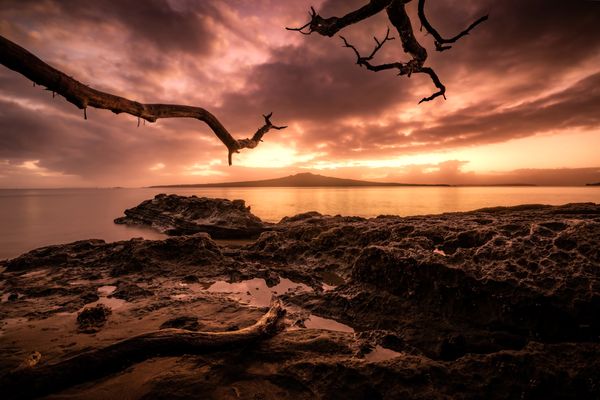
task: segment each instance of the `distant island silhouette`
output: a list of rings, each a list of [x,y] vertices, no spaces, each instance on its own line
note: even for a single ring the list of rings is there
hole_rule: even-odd
[[[456,185],[452,185],[450,186],[465,187],[534,187],[538,186],[537,184],[523,183],[500,183],[496,184],[468,184]]]
[[[595,182],[597,183],[587,183],[586,186],[600,186],[600,182]]]
[[[309,173],[299,173],[294,175],[280,178],[250,181],[213,183],[197,184],[182,184],[149,186],[152,188],[186,188],[209,187],[376,187],[427,186],[435,186],[448,187],[453,185],[445,184],[418,184],[385,182],[376,182],[330,177]]]

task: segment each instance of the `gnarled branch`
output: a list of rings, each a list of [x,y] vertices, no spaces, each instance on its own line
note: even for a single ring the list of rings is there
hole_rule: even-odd
[[[340,35],[340,37],[344,43],[344,47],[352,49],[355,54],[357,58],[356,64],[363,66],[370,70],[375,71],[379,71],[384,69],[399,68],[402,63],[398,63],[386,64],[385,67],[379,66],[373,66],[370,62],[387,41],[390,41],[396,38],[389,36],[390,31],[389,27],[383,40],[380,41],[377,37],[373,37],[376,44],[373,50],[369,56],[361,56],[360,53],[355,46],[349,43],[345,37]]]
[[[470,25],[464,30],[458,34],[451,38],[447,39],[442,37],[436,29],[430,24],[425,15],[425,0],[419,0],[418,7],[418,15],[422,25],[426,30],[430,34],[434,37],[434,42],[437,51],[444,51],[453,47],[446,44],[454,43],[464,36],[468,35],[471,30],[481,23],[487,20],[489,16],[485,15],[481,17]]]
[[[376,45],[370,55],[365,57],[361,56],[356,47],[348,42],[345,37],[340,36],[344,43],[344,47],[351,48],[357,57],[357,64],[361,66],[365,66],[368,70],[376,72],[386,70],[395,69],[399,70],[398,75],[406,75],[410,77],[412,73],[423,73],[429,75],[438,91],[429,96],[422,99],[419,103],[432,100],[439,96],[445,96],[446,89],[433,69],[421,66],[414,60],[412,60],[407,63],[396,62],[377,65],[370,64],[370,62],[376,54],[386,42],[395,39],[389,36],[389,28],[384,39],[380,41],[376,37],[374,38]]]
[[[362,57],[354,45],[349,44],[345,37],[340,35],[340,38],[344,41],[344,46],[352,49],[357,57],[357,64],[363,66],[363,65],[372,70],[373,66],[369,63],[374,57],[378,51],[382,48],[384,44],[388,41],[394,40],[396,38],[389,36],[390,32],[389,27],[386,32],[386,35],[383,40],[380,41],[377,37],[373,37],[376,44],[373,50],[369,56]]]
[[[419,103],[430,101],[440,96],[445,97],[446,88],[432,68],[423,66],[427,59],[427,51],[415,38],[414,33],[410,19],[405,9],[405,5],[413,0],[370,0],[366,5],[341,17],[322,18],[311,6],[310,21],[298,28],[285,28],[294,31],[298,31],[305,35],[309,35],[314,32],[324,36],[332,36],[344,27],[357,23],[374,15],[385,9],[391,22],[398,32],[404,51],[412,56],[412,60],[405,63],[396,62],[377,65],[373,65],[371,61],[384,44],[393,38],[389,37],[389,30],[382,42],[375,38],[376,46],[369,56],[361,56],[357,49],[347,41],[345,37],[341,36],[345,47],[352,48],[357,58],[357,64],[375,72],[384,70],[395,69],[399,71],[398,75],[405,75],[409,77],[414,73],[423,73],[428,75],[438,90],[431,95],[422,99]],[[424,13],[424,0],[419,0],[419,17],[426,30],[434,36],[437,51],[442,51],[451,47],[443,44],[453,43],[467,34],[476,26],[488,18],[484,16],[472,24],[464,31],[452,38],[448,39],[443,38],[431,25],[427,20]]]
[[[255,148],[259,143],[263,141],[262,137],[271,129],[281,130],[287,128],[287,126],[276,126],[272,124],[270,120],[272,113],[267,114],[269,115],[263,115],[265,121],[265,125],[257,130],[257,131],[252,137],[248,139],[239,139],[238,142],[240,148]],[[229,164],[231,166],[231,159],[232,153],[230,150],[228,158]],[[239,150],[234,151],[239,153]]]
[[[287,30],[298,31],[306,35],[316,32],[322,35],[331,37],[345,27],[361,21],[380,12],[394,0],[370,0],[368,4],[339,18],[338,17],[322,18],[312,6],[309,15],[311,20],[301,27],[295,28],[286,27]],[[308,31],[304,30],[308,27]]]
[[[281,129],[286,128],[273,126],[267,117],[264,124],[254,135],[252,139],[235,139],[215,116],[204,108],[184,105],[162,104],[146,104],[97,90],[85,85],[47,64],[25,49],[5,38],[0,35],[0,63],[32,80],[36,84],[44,86],[55,94],[61,95],[68,101],[84,111],[84,118],[88,119],[86,108],[90,107],[110,110],[116,114],[127,113],[149,122],[154,122],[161,118],[193,118],[205,122],[228,149],[228,161],[231,166],[231,155],[245,148],[255,148],[259,143],[253,139],[260,133],[260,138],[271,129]]]
[[[285,312],[279,300],[275,300],[267,313],[252,326],[235,331],[225,332],[195,332],[182,329],[165,329],[146,333],[123,340],[102,348],[92,350],[54,364],[17,370],[1,378],[0,384],[4,399],[30,398],[43,396],[90,380],[96,379],[121,370],[133,364],[155,357],[205,353],[210,351],[225,350],[255,342],[275,335],[281,328],[281,320]]]

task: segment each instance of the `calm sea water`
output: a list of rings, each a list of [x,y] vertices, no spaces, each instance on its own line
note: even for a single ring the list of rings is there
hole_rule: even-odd
[[[113,219],[123,215],[123,211],[161,192],[245,200],[255,214],[266,221],[275,222],[284,217],[307,211],[315,210],[325,214],[353,215],[371,217],[383,214],[392,214],[404,216],[471,210],[484,207],[517,205],[526,203],[561,204],[572,202],[591,202],[600,203],[600,187],[422,187],[376,188],[220,188],[186,189],[86,189],[0,190],[0,259],[11,258],[37,247],[74,241],[82,239],[96,238],[112,241],[141,237],[149,239],[164,237],[148,229],[135,228],[114,224]]]

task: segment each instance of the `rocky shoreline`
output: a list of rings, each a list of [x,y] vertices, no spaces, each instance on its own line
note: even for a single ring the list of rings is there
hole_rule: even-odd
[[[269,229],[269,224],[265,223],[250,212],[250,207],[246,207],[244,200],[234,200],[206,198],[199,198],[195,196],[186,197],[175,195],[158,194],[152,199],[143,202],[135,207],[125,210],[125,216],[115,219],[116,224],[136,225],[147,226],[171,236],[190,235],[200,232],[209,233],[213,239],[232,239],[255,238],[261,233]]]
[[[285,330],[255,344],[200,354],[152,358],[105,377],[74,386],[50,396],[54,399],[105,398],[125,392],[132,398],[189,398],[202,393],[202,398],[261,399],[355,399],[600,398],[600,205],[588,203],[559,206],[528,205],[417,217],[382,216],[375,218],[328,216],[313,212],[285,218],[277,224],[263,224],[242,201],[159,195],[128,211],[115,222],[147,225],[171,235],[168,239],[152,241],[139,239],[110,243],[94,239],[42,248],[0,263],[0,376],[19,368],[38,368],[149,330],[180,328],[194,331],[231,332],[252,325],[266,310],[272,296],[278,296],[286,307]],[[102,322],[86,320],[86,330],[77,325],[83,311],[97,306]],[[228,244],[212,239],[246,239]]]

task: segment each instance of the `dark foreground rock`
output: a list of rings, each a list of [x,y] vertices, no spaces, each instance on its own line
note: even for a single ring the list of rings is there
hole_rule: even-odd
[[[234,239],[255,237],[267,229],[266,225],[257,217],[250,212],[250,207],[246,207],[244,200],[233,200],[191,197],[174,195],[158,194],[154,199],[145,201],[133,208],[125,210],[125,216],[114,220],[116,224],[145,225],[169,235],[188,235],[200,232],[206,232],[216,239]]]
[[[72,387],[51,397],[75,399],[119,397],[124,391],[133,398],[180,399],[198,397],[220,399],[481,399],[577,399],[600,398],[600,204],[574,204],[556,207],[534,205],[405,218],[386,216],[370,219],[322,215],[312,212],[284,219],[247,246],[219,246],[206,234],[173,237],[159,241],[132,240],[114,243],[92,240],[38,249],[2,264],[0,318],[0,375],[22,364],[33,351],[41,353],[40,366],[149,330],[169,328],[222,332],[248,327],[260,316],[272,295],[280,296],[288,310],[287,329],[275,337],[240,349],[227,349],[209,354],[149,359],[113,376]],[[113,312],[96,335],[77,334],[77,310],[90,300],[108,306]]]
[[[77,317],[78,331],[82,333],[94,333],[99,331],[105,324],[108,318],[111,313],[111,309],[103,304],[99,304],[95,306],[87,308],[80,312]]]

